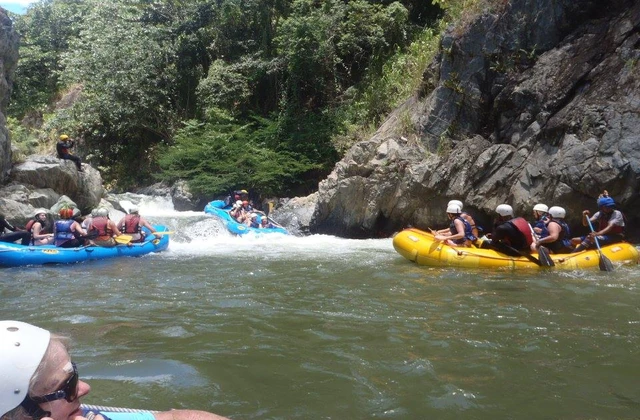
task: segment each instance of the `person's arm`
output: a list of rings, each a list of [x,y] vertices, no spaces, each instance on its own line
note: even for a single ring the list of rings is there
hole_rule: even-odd
[[[0,235],[4,230],[5,228],[13,232],[15,232],[17,229],[12,225],[3,217],[1,218],[0,219]]]
[[[440,240],[456,240],[464,238],[465,234],[464,229],[464,224],[461,220],[457,219],[454,220],[454,225],[456,229],[457,233],[452,235],[449,230],[449,235],[436,235],[435,239]]]
[[[615,226],[616,226],[620,225],[620,221],[621,217],[616,217],[618,216],[614,214],[610,218],[606,227],[599,231],[596,231],[594,235],[596,236],[600,236],[605,235],[610,232],[613,228]]]
[[[74,222],[72,225],[71,230],[78,235],[82,236],[86,236],[87,234],[82,227],[78,222]]]
[[[165,412],[154,413],[155,420],[230,420],[226,417],[220,416],[215,414],[203,411],[195,410],[173,410]]]
[[[144,219],[142,218],[140,218],[140,220],[139,224],[147,228],[150,232],[155,233],[156,231],[154,227]]]
[[[557,223],[552,223],[554,222],[547,224],[547,229],[549,233],[549,235],[544,238],[536,240],[536,246],[542,245],[546,243],[550,243],[556,241],[559,237],[560,231],[561,233],[561,228],[559,224]]]
[[[122,235],[121,231],[118,228],[113,221],[109,221],[110,225],[111,223],[111,228],[116,236],[118,236]]]

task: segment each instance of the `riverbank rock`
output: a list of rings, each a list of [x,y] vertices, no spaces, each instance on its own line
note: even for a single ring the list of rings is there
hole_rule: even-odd
[[[457,199],[489,229],[496,205],[510,203],[519,215],[530,217],[532,205],[539,202],[566,207],[570,225],[585,233],[579,222],[583,209],[596,210],[596,197],[606,188],[627,215],[630,226],[640,226],[640,215],[633,210],[639,206],[640,152],[640,3],[632,0],[601,3],[591,1],[557,0],[513,0],[500,10],[486,12],[464,27],[451,28],[443,37],[439,57],[425,70],[423,91],[395,111],[370,140],[356,144],[336,166],[328,178],[320,183],[309,231],[353,237],[385,236],[410,225],[422,228],[441,226],[447,222],[445,208],[449,199]]]
[[[28,157],[26,161],[13,167],[11,174],[12,181],[16,184],[21,184],[30,190],[40,191],[43,195],[48,192],[49,196],[43,200],[54,201],[49,207],[56,202],[60,195],[65,195],[75,202],[83,213],[89,212],[98,205],[104,194],[100,173],[89,165],[83,165],[83,172],[78,172],[73,162],[50,156],[33,155]]]
[[[13,27],[12,22],[4,9],[0,8],[0,115],[0,185],[7,181],[11,167],[11,147],[8,130],[6,126],[6,112],[13,86],[13,81],[15,69],[18,61],[18,52],[19,36]]]

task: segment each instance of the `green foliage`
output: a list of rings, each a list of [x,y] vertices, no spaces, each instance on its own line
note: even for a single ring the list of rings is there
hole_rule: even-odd
[[[268,143],[278,143],[274,138],[277,134],[272,121],[263,118],[244,125],[222,110],[211,110],[208,122],[188,121],[183,129],[178,131],[175,138],[175,144],[167,148],[158,160],[163,171],[160,178],[167,180],[188,179],[190,187],[194,193],[206,196],[213,196],[225,193],[239,185],[261,191],[263,195],[283,194],[282,185],[294,186],[300,183],[306,173],[315,169],[319,166],[298,154],[285,151],[276,151],[268,147]]]
[[[340,150],[345,150],[358,141],[370,136],[385,117],[409,97],[417,91],[423,82],[423,76],[424,70],[437,52],[440,40],[439,32],[427,27],[419,33],[408,47],[404,49],[398,49],[392,57],[386,60],[379,71],[372,71],[367,74],[362,83],[354,86],[347,92],[348,98],[338,112],[342,114],[340,118],[346,128],[345,132],[334,136],[332,141],[339,146]]]
[[[19,53],[20,57],[16,72],[11,104],[8,110],[9,115],[21,118],[31,110],[43,110],[50,106],[59,89],[59,77],[63,67],[61,63],[61,55],[68,50],[69,42],[78,36],[78,25],[82,20],[87,8],[83,1],[77,0],[60,0],[56,1],[38,2],[31,5],[25,15],[15,15],[15,29],[21,36]]]
[[[392,53],[398,46],[406,44],[408,25],[408,11],[399,3],[395,2],[387,6],[369,3],[362,0],[344,2],[340,0],[328,0],[319,3],[313,0],[296,0],[293,4],[292,14],[282,22],[275,40],[279,55],[287,65],[284,91],[287,102],[293,106],[314,109],[330,106],[350,86],[360,81],[374,58],[385,57]]]
[[[41,146],[37,135],[37,131],[28,128],[21,125],[17,119],[13,117],[7,117],[7,127],[11,135],[12,149],[12,162],[17,163],[22,162],[28,155],[36,153]]]
[[[11,112],[15,117],[50,112],[54,101],[64,95],[45,122],[41,132],[29,132],[28,137],[52,138],[63,130],[79,140],[77,152],[102,171],[103,179],[122,189],[149,182],[158,170],[165,179],[186,178],[196,190],[207,194],[242,185],[280,194],[291,192],[309,193],[353,142],[370,134],[393,108],[419,89],[423,72],[437,47],[437,30],[423,29],[445,3],[436,5],[418,0],[385,1],[371,0],[151,0],[40,0],[24,18],[16,20],[24,39]],[[446,0],[447,12],[454,9],[450,4],[464,4],[463,0]]]

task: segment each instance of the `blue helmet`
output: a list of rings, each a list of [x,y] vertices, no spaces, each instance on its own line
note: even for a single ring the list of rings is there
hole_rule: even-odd
[[[599,207],[603,206],[608,207],[613,207],[615,206],[615,202],[613,198],[609,197],[602,197],[597,200],[597,203]]]

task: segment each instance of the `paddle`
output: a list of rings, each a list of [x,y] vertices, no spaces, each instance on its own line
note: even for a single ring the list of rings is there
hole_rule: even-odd
[[[496,247],[496,248],[500,248],[507,249],[519,255],[523,256],[532,262],[539,266],[544,266],[544,264],[539,260],[530,254],[529,253],[518,250],[503,242],[498,242],[496,243],[492,242],[492,245]]]
[[[172,231],[164,231],[160,232],[156,231],[156,232],[151,233],[151,235],[162,235],[173,234],[176,232]]]
[[[134,238],[130,235],[126,235],[122,234],[122,235],[117,236],[114,238],[117,243],[122,244],[127,244]]]
[[[551,267],[555,266],[555,262],[551,259],[549,252],[547,248],[543,246],[539,246],[538,249],[538,256],[539,260],[543,266]]]
[[[614,269],[611,261],[602,253],[599,242],[590,219],[588,215],[585,215],[589,226],[592,233],[594,233],[594,237],[597,248],[599,255],[599,267],[601,271],[613,271]]]

